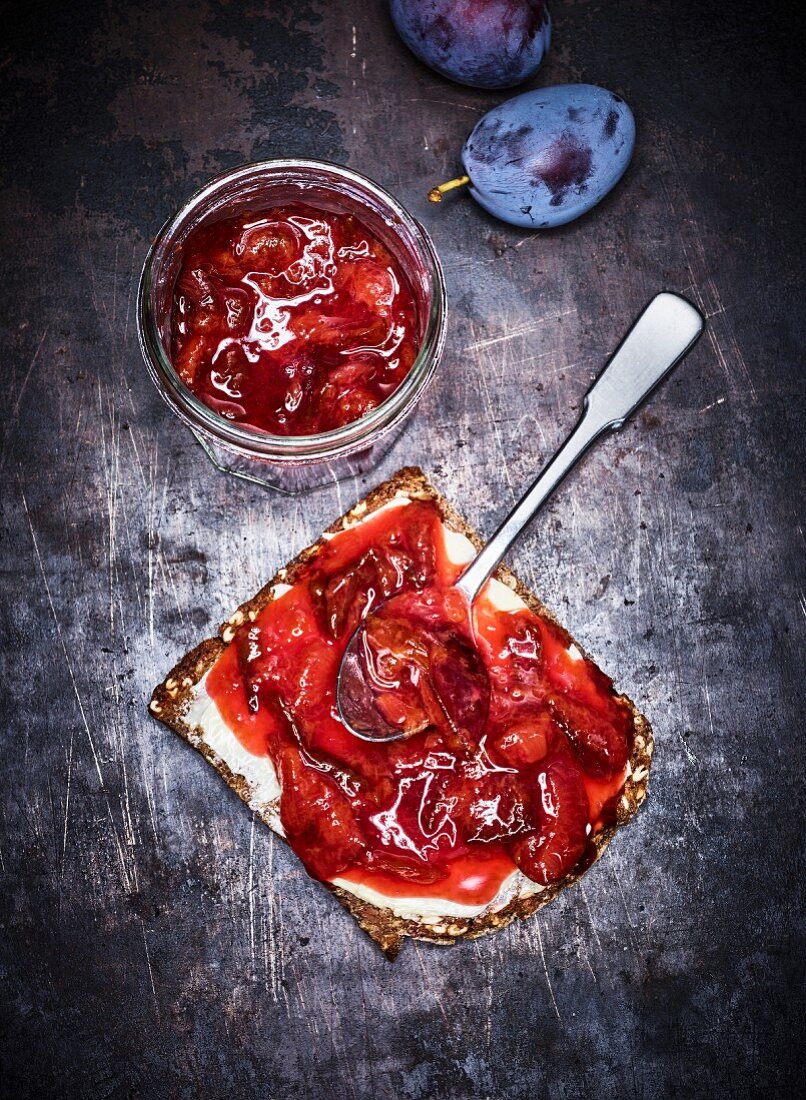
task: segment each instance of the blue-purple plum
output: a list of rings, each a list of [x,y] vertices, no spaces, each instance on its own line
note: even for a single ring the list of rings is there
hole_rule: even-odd
[[[596,205],[622,177],[631,159],[635,138],[635,122],[628,105],[618,96],[594,85],[570,84],[527,92],[503,103],[483,116],[465,142],[462,159],[473,199],[494,216],[515,225],[533,229],[557,227],[575,219]]]
[[[544,0],[390,0],[390,11],[393,22],[402,40],[419,59],[439,73],[459,83],[480,88],[506,88],[522,83],[538,69],[550,45],[551,19]]]

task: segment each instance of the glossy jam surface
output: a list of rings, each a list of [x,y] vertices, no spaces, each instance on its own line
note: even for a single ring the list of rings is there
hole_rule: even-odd
[[[417,307],[408,278],[387,248],[356,218],[297,203],[200,226],[187,238],[173,295],[171,361],[184,383],[209,407],[227,419],[277,435],[308,435],[335,429],[363,417],[397,389],[414,363],[419,345]]]
[[[552,883],[593,856],[590,836],[612,820],[623,785],[634,730],[629,709],[615,697],[610,680],[576,650],[560,627],[526,609],[499,611],[486,591],[473,607],[472,639],[445,589],[462,570],[447,557],[441,520],[434,503],[417,501],[389,506],[332,539],[297,575],[293,586],[242,627],[209,674],[206,688],[230,728],[250,752],[271,757],[283,787],[279,812],[290,843],[312,875],[326,881],[341,879],[372,888],[387,896],[434,897],[477,906],[489,903],[516,867],[540,885]],[[425,636],[429,657],[423,663],[445,708],[409,682],[400,693],[399,706],[417,712],[410,737],[379,745],[359,740],[337,720],[335,686],[340,657],[353,630],[369,609],[398,593],[390,623],[394,638]],[[465,646],[476,648],[485,676],[466,660]]]
[[[399,593],[387,600],[365,618],[363,629],[354,635],[340,672],[339,693],[342,715],[354,730],[372,740],[391,740],[435,728],[460,751],[464,747],[471,751],[476,741],[483,735],[489,710],[490,684],[484,662],[475,641],[470,605],[458,589],[436,584],[424,589]]]

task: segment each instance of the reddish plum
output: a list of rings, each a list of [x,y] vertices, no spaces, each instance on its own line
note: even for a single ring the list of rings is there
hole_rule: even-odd
[[[459,83],[480,88],[505,88],[520,84],[538,69],[550,44],[551,22],[546,3],[541,0],[390,0],[390,11],[395,27],[403,41],[420,60],[442,75]]]

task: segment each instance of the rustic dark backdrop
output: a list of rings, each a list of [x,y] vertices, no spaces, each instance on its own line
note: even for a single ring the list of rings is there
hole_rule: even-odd
[[[2,555],[2,800],[0,804],[0,1067],[3,1096],[433,1098],[791,1096],[803,1071],[802,830],[803,490],[802,134],[795,80],[803,43],[783,4],[554,1],[555,43],[536,83],[595,81],[625,96],[639,121],[635,159],[622,185],[588,217],[555,233],[528,234],[492,220],[466,196],[428,208],[427,187],[455,173],[462,139],[484,111],[507,96],[456,87],[420,65],[395,38],[382,3],[252,0],[4,5],[0,54],[2,297],[0,551]],[[661,287],[687,293],[708,315],[707,336],[635,425],[591,454],[514,553],[512,562],[654,720],[658,748],[648,804],[582,883],[526,925],[450,949],[409,944],[392,966],[192,750],[146,715],[149,691],[177,658],[380,477],[416,460],[473,523],[488,531],[569,427],[587,382],[644,302]],[[134,324],[135,284],[151,235],[198,183],[244,160],[292,153],[330,158],[375,176],[429,226],[444,262],[452,307],[446,358],[414,426],[373,475],[289,500],[221,476],[156,396],[139,357]]]

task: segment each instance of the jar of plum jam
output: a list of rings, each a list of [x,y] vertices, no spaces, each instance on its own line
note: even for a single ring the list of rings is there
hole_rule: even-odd
[[[440,263],[427,233],[394,198],[369,179],[345,167],[315,160],[270,160],[237,167],[200,189],[160,230],[146,259],[139,287],[138,332],[145,361],[164,400],[190,429],[219,469],[281,491],[298,492],[370,469],[394,442],[432,376],[444,347],[446,323],[445,287]]]

